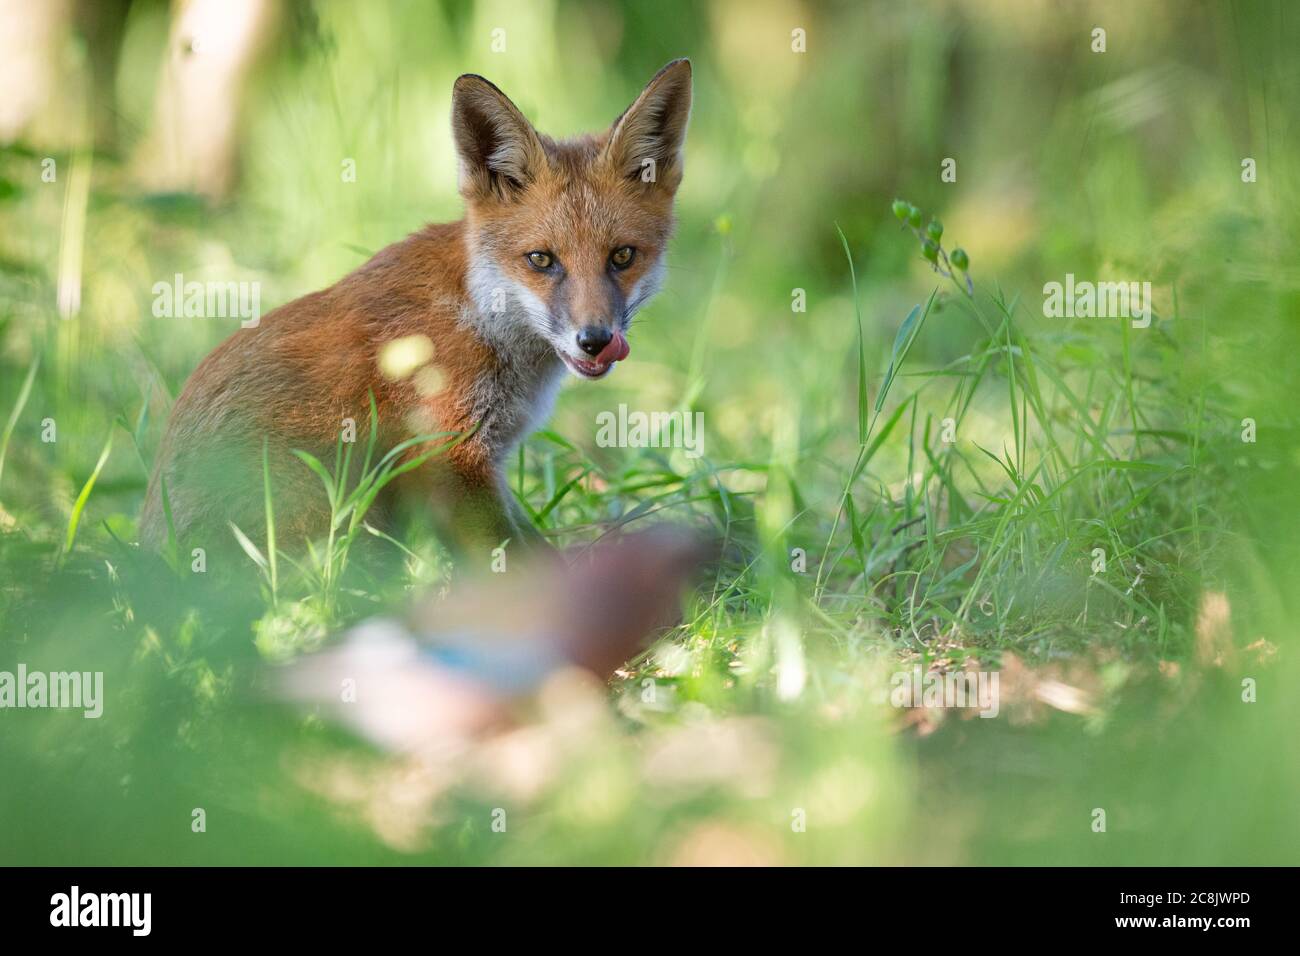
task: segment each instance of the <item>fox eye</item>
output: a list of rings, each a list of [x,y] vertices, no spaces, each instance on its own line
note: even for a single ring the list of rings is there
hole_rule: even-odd
[[[616,269],[621,270],[627,268],[632,262],[635,256],[635,249],[629,246],[625,246],[617,249],[612,252],[609,260],[611,265]]]
[[[554,264],[554,258],[549,252],[541,251],[534,251],[528,253],[526,257],[530,265],[535,269],[539,271],[546,271]]]

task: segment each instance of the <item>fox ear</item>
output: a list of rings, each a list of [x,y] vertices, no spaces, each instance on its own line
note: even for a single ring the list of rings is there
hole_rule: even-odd
[[[495,85],[478,75],[464,74],[454,84],[452,103],[452,119],[453,133],[460,160],[460,190],[465,197],[493,195],[501,199],[509,199],[528,184],[545,165],[545,154],[537,133],[519,110]]]
[[[689,59],[677,59],[665,66],[649,83],[635,101],[613,125],[605,149],[608,159],[622,175],[675,190],[682,176],[682,151],[691,107],[692,89],[692,71]]]

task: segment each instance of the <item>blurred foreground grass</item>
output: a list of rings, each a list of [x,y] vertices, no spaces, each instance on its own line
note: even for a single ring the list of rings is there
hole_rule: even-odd
[[[58,181],[42,184],[37,143],[0,152],[0,419],[17,409],[0,474],[0,668],[104,670],[107,701],[100,721],[45,710],[0,713],[1,862],[252,862],[1295,863],[1300,841],[1294,630],[1299,533],[1295,504],[1300,137],[1295,14],[1284,4],[715,4],[317,5],[318,31],[268,64],[250,96],[239,195],[221,208],[135,190],[126,163],[81,149],[56,153]],[[152,454],[171,399],[203,353],[232,330],[218,321],[153,318],[149,289],[174,275],[260,280],[265,308],[325,285],[422,223],[459,216],[447,111],[453,77],[472,70],[495,80],[545,132],[566,134],[605,125],[665,60],[691,55],[698,84],[668,288],[633,328],[634,358],[606,383],[568,386],[548,430],[530,440],[511,484],[560,544],[591,540],[601,522],[671,520],[709,527],[730,543],[727,560],[687,603],[683,623],[609,688],[549,687],[531,724],[446,780],[374,755],[326,727],[264,705],[244,685],[269,631],[289,654],[444,577],[435,546],[415,539],[344,582],[344,600],[323,614],[311,587],[287,573],[272,611],[251,560],[236,597],[187,572],[161,580],[142,573],[130,544]],[[1002,674],[1002,713],[990,720],[888,707],[890,673],[970,662]],[[1146,330],[1117,319],[1045,319],[1041,287],[1066,275],[1151,281],[1156,314]],[[595,447],[595,414],[619,406],[703,411],[706,454]],[[937,216],[971,258],[972,298],[936,277],[888,206],[900,194]],[[144,5],[131,18],[118,85],[128,126],[145,124],[163,11]],[[76,503],[112,435],[112,447],[81,510]],[[507,53],[488,52],[496,25],[509,29]],[[1107,53],[1088,49],[1095,25],[1108,29]],[[940,182],[942,158],[957,157],[957,182]],[[1258,161],[1258,182],[1241,182],[1242,157]],[[207,809],[207,833],[191,833],[192,808]],[[808,53],[790,52],[793,28],[807,30]],[[507,834],[491,830],[496,807],[508,808]]]

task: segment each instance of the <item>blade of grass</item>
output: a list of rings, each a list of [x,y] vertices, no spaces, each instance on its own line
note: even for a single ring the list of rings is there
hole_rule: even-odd
[[[21,387],[14,406],[5,427],[3,434],[0,438],[0,479],[2,479],[8,446],[18,420],[30,396],[40,359],[38,354],[33,360]]]
[[[265,576],[268,572],[268,564],[264,555],[239,527],[232,522],[228,522],[229,526],[241,547],[262,571]]]
[[[167,541],[167,556],[173,570],[178,570],[179,555],[178,542],[171,504],[165,475],[160,474],[160,490],[168,536]]]
[[[276,553],[276,543],[273,498],[271,488],[269,457],[269,441],[264,436],[262,461],[263,469],[264,501],[267,543],[267,555],[273,608],[278,605],[278,569]]]
[[[113,441],[113,434],[111,431],[92,473],[83,486],[74,504],[67,529],[64,545],[57,562],[60,566],[72,548],[79,523],[93,488],[111,452]]]
[[[857,331],[858,349],[858,425],[859,445],[866,445],[868,430],[868,388],[865,344],[855,266],[846,237],[837,222],[835,227],[840,239],[849,265]],[[875,411],[879,412],[879,398]]]

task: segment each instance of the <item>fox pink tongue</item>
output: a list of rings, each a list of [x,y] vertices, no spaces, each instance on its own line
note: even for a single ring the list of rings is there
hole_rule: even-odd
[[[624,335],[620,332],[615,332],[609,343],[593,358],[594,362],[605,365],[624,360],[630,353],[630,348]]]

